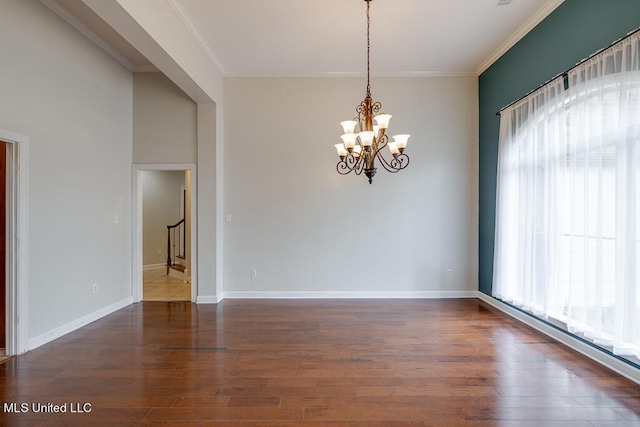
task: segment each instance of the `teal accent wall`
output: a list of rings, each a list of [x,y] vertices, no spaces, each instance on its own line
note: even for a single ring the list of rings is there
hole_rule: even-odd
[[[615,41],[640,26],[640,0],[567,0],[561,5],[498,60],[479,77],[479,275],[479,291],[491,295],[493,268],[496,192],[496,175],[499,129],[499,117],[495,113],[508,104],[534,89],[556,75],[568,69],[584,58]]]

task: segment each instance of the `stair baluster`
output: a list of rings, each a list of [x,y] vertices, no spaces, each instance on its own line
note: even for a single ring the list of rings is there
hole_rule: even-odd
[[[186,237],[185,230],[185,219],[183,218],[178,223],[171,225],[167,225],[167,266],[166,264],[167,274],[169,274],[170,268],[178,265],[175,260],[178,258],[185,259],[185,241]],[[176,248],[176,227],[178,230],[177,250]],[[173,234],[173,245],[172,244],[172,232]],[[174,250],[172,252],[172,245]]]

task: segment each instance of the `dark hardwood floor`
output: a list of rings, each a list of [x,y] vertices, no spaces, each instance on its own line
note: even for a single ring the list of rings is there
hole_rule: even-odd
[[[150,302],[132,305],[51,343],[0,365],[3,411],[0,415],[2,425],[84,425],[284,426],[351,427],[496,426],[640,426],[640,387],[475,299],[450,300],[226,300],[217,305]],[[35,412],[58,404],[65,413]],[[9,409],[20,411],[24,402],[25,412],[9,413]]]

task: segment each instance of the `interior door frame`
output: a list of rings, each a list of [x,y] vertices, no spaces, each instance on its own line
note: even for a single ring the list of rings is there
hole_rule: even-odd
[[[143,182],[142,175],[144,171],[190,171],[190,201],[191,241],[190,247],[191,255],[190,273],[191,277],[191,302],[197,302],[197,283],[198,279],[197,252],[197,184],[196,165],[192,163],[185,164],[132,164],[132,225],[133,231],[132,246],[132,295],[134,302],[141,302],[143,297]]]
[[[28,217],[28,164],[29,142],[28,136],[0,128],[0,139],[7,144],[6,150],[7,160],[6,212],[7,216],[6,227],[6,355],[17,355],[28,351]]]

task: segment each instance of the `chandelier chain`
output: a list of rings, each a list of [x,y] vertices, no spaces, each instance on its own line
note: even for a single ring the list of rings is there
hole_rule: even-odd
[[[367,19],[367,96],[371,97],[370,80],[370,0],[365,0],[367,4],[367,9],[366,13]]]

